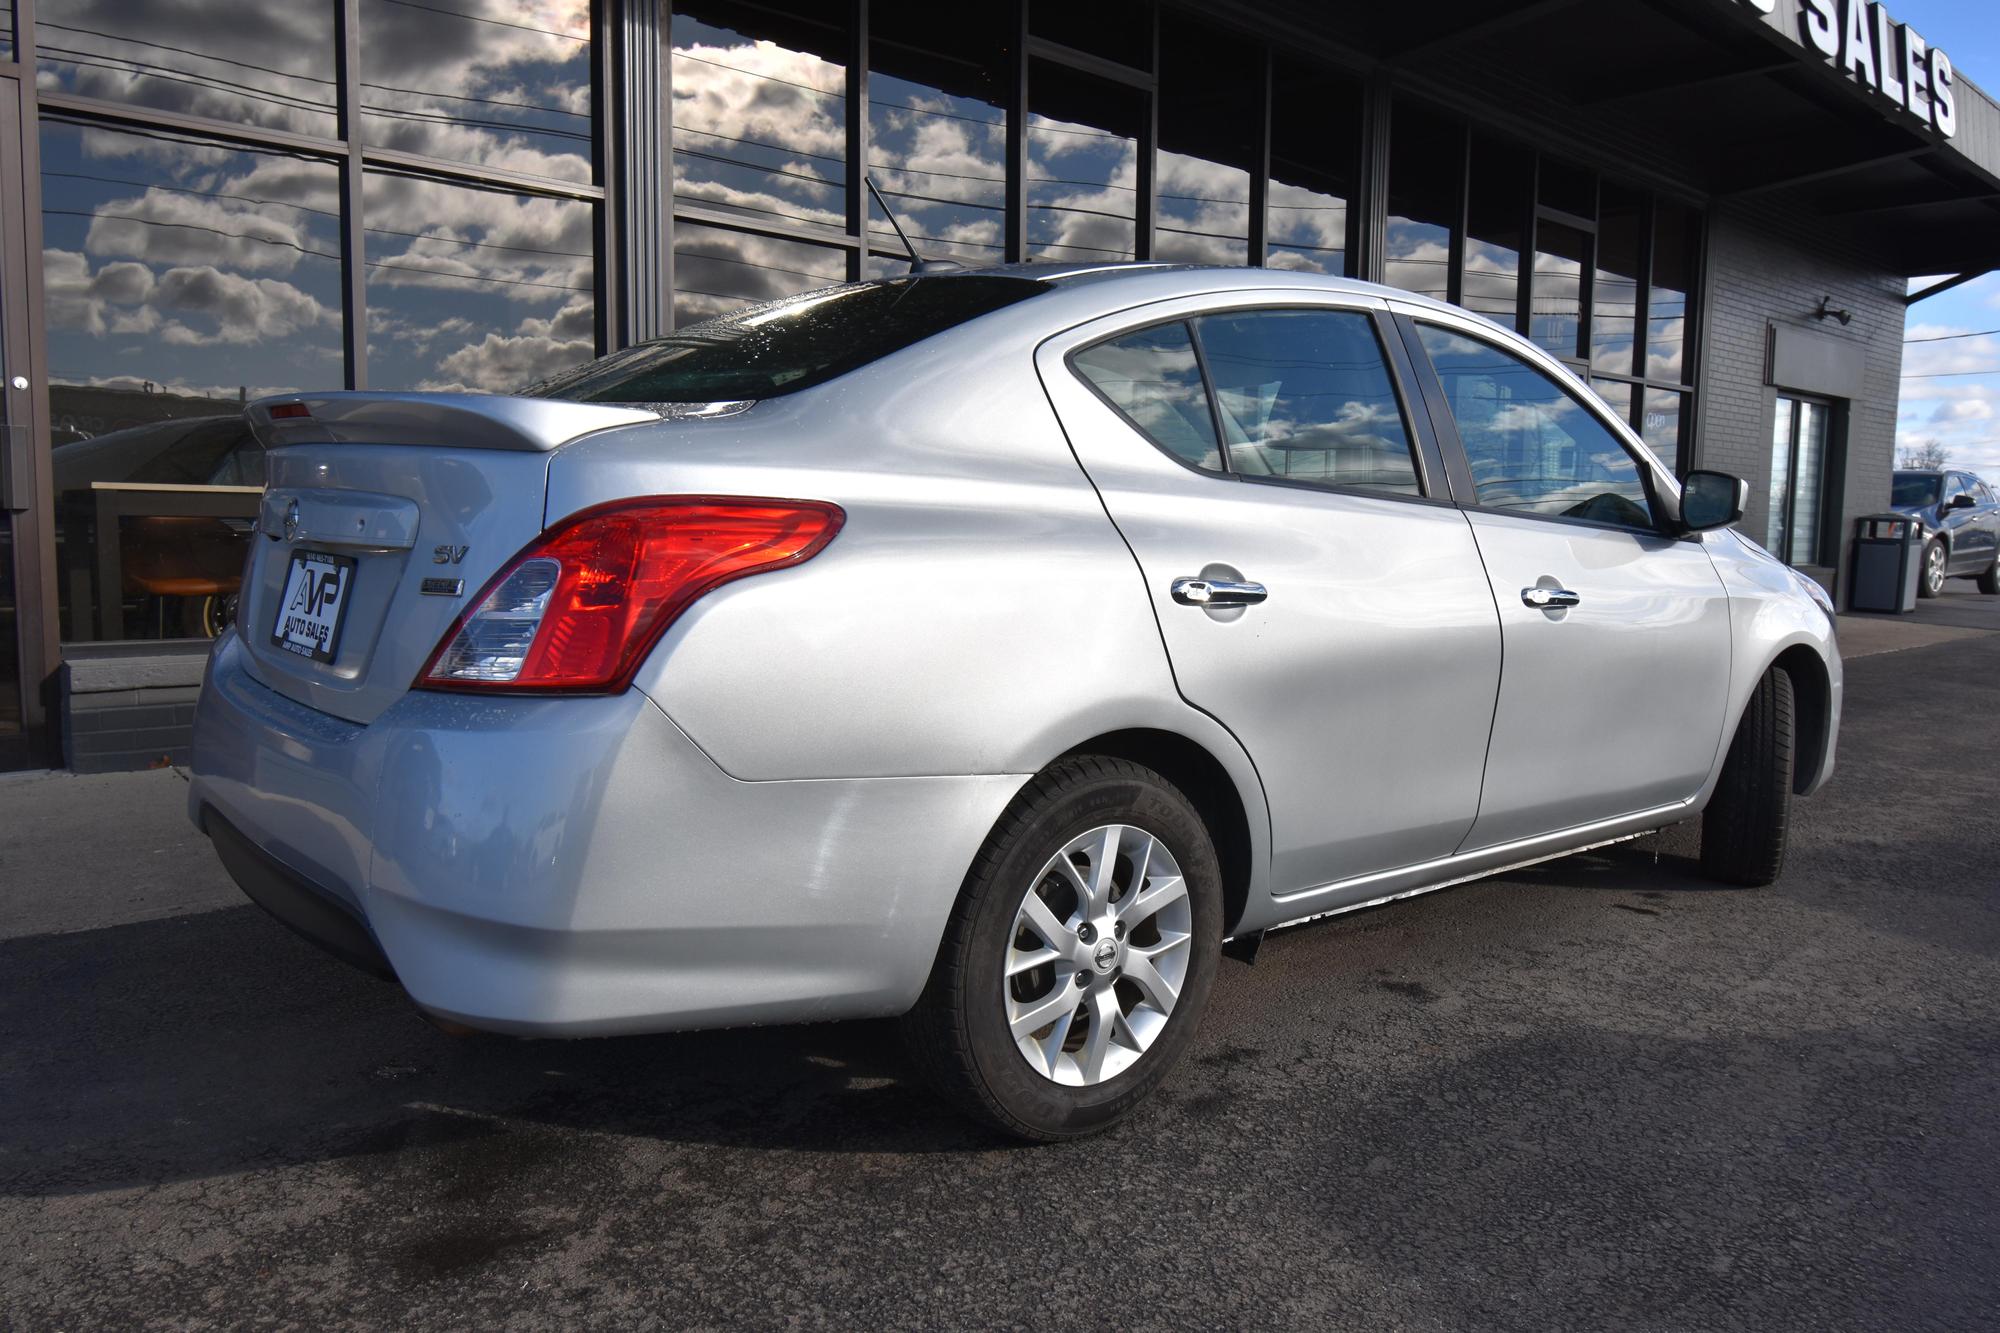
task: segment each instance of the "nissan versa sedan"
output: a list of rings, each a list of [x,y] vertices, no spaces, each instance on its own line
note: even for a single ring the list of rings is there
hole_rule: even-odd
[[[1167,1075],[1192,1038],[1225,942],[1702,818],[1702,867],[1725,883],[1761,886],[1779,874],[1790,802],[1828,779],[1842,697],[1831,606],[1817,587],[1733,532],[1747,488],[1716,472],[1677,479],[1555,359],[1483,319],[1397,290],[1297,273],[1137,264],[951,271],[831,288],[747,309],[605,358],[514,395],[293,394],[250,405],[270,473],[236,626],[215,645],[196,721],[190,812],[248,896],[330,951],[394,981],[440,1022],[506,1033],[562,1037],[900,1014],[915,1061],[968,1113],[1029,1140],[1081,1135],[1121,1118]]]

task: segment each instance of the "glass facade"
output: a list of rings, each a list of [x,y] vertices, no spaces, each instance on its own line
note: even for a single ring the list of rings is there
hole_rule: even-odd
[[[659,6],[406,0],[208,0],[173,7],[37,0],[31,49],[11,41],[12,0],[0,0],[0,67],[28,80],[39,148],[44,297],[34,323],[47,355],[57,619],[63,642],[204,637],[228,621],[264,459],[238,423],[242,402],[269,392],[323,388],[506,391],[673,326],[831,283],[904,272],[908,259],[882,201],[923,256],[960,262],[1166,260],[1370,277],[1456,303],[1534,338],[1573,366],[1664,460],[1685,466],[1684,427],[1695,419],[1689,294],[1696,290],[1705,217],[1380,83],[1190,9],[1148,3],[979,5],[946,17],[916,0],[676,0]],[[636,48],[662,52],[652,75],[635,63]],[[1301,453],[1287,467],[1334,467]]]
[[[523,7],[418,5],[382,0],[275,5],[237,0],[168,7],[44,0],[34,8],[44,298],[38,322],[48,365],[48,430],[58,634],[64,643],[211,637],[230,621],[264,472],[263,452],[242,424],[242,404],[263,394],[325,388],[506,390],[598,353],[599,210],[594,17],[588,0]]]
[[[1340,276],[1353,274],[1350,202],[1355,196],[1362,131],[1362,93],[1359,83],[1332,72],[1274,55],[1271,64],[1269,108],[1270,146],[1265,225],[1267,267]]]

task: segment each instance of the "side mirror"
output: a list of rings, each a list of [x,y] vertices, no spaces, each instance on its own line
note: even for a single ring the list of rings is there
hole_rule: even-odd
[[[1976,504],[1974,497],[1969,494],[1961,492],[1957,495],[1947,504],[1946,508],[1952,510],[1973,508]]]
[[[1689,473],[1684,480],[1680,503],[1682,526],[1686,531],[1695,532],[1725,527],[1742,520],[1749,498],[1748,482],[1734,476],[1716,471],[1697,470]]]

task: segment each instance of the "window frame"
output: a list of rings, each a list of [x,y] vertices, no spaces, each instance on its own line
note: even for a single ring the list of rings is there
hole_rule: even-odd
[[[1566,364],[1520,335],[1513,335],[1485,320],[1486,327],[1448,317],[1445,311],[1396,312],[1396,319],[1422,382],[1432,427],[1444,451],[1459,508],[1495,515],[1667,540],[1696,541],[1700,535],[1675,532],[1679,497],[1665,493],[1651,451],[1584,385],[1567,384],[1558,369],[1576,377]],[[1651,524],[1643,527],[1569,515],[1528,512],[1482,504],[1459,429],[1439,373],[1420,337],[1422,324],[1484,345],[1537,371],[1596,421],[1631,459],[1647,498]],[[1522,346],[1508,345],[1517,338]]]
[[[1404,502],[1451,505],[1453,500],[1439,440],[1431,433],[1428,415],[1415,410],[1414,367],[1409,364],[1389,311],[1380,305],[1303,299],[1299,293],[1286,293],[1288,299],[1277,301],[1236,301],[1140,320],[1087,339],[1062,352],[1062,364],[1081,386],[1136,433],[1150,448],[1182,469],[1205,479]],[[1365,317],[1378,346],[1403,422],[1419,493],[1411,495],[1364,486],[1333,484],[1289,477],[1245,474],[1229,467],[1226,437],[1220,422],[1218,403],[1197,321],[1210,316],[1250,313],[1280,313],[1290,311],[1357,314]],[[1160,444],[1134,423],[1074,362],[1079,353],[1132,334],[1174,323],[1187,325],[1223,468],[1209,469],[1194,465]]]

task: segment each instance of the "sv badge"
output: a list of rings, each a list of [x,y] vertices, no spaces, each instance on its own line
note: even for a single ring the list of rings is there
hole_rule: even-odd
[[[469,552],[469,546],[461,545],[438,545],[433,548],[433,563],[439,565],[459,565]]]

